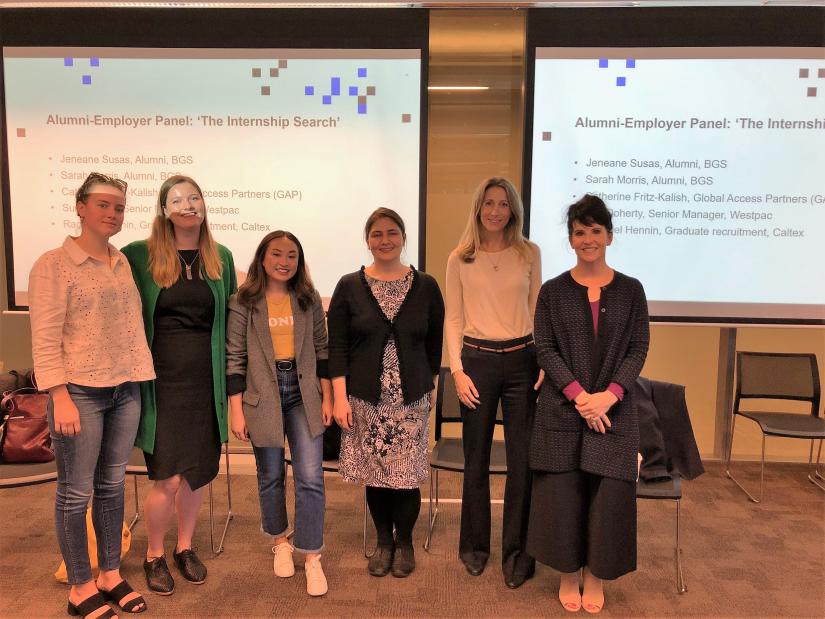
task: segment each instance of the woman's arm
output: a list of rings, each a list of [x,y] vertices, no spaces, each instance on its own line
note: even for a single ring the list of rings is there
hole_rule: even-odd
[[[445,311],[443,298],[437,283],[434,278],[430,278],[432,286],[429,293],[428,322],[428,327],[425,345],[432,375],[438,375],[440,370],[443,346],[443,339]]]
[[[550,293],[549,282],[542,287],[537,299],[534,323],[534,338],[538,364],[545,371],[546,375],[556,389],[562,391],[577,380],[560,355],[556,331],[552,320],[564,320],[563,316],[553,316],[549,302]]]
[[[334,419],[343,430],[348,431],[352,429],[352,411],[348,401],[346,385],[346,377],[342,376],[332,377],[333,401],[333,411]]]
[[[347,376],[349,372],[348,361],[350,338],[351,313],[348,298],[346,278],[342,278],[337,284],[330,302],[327,318],[329,332],[328,345],[328,370],[330,378]]]
[[[332,388],[328,368],[328,337],[324,313],[320,297],[316,292],[312,306],[313,318],[313,338],[316,356],[316,374],[320,382],[322,399],[321,406],[322,420],[325,426],[329,426],[333,420],[333,407]]]
[[[81,427],[78,409],[73,402],[66,386],[67,380],[63,363],[63,330],[66,318],[69,294],[66,282],[59,277],[53,257],[42,256],[33,266],[29,280],[29,298],[32,341],[32,351],[35,373],[39,388],[49,390],[52,400],[55,432],[71,436],[81,433]]]
[[[249,316],[249,309],[239,303],[237,295],[233,295],[229,300],[227,326],[226,349],[226,361],[227,391],[228,395],[241,394],[246,388],[247,361],[248,357],[247,344],[247,332]]]
[[[633,297],[629,323],[625,326],[631,333],[629,344],[624,357],[611,380],[624,388],[625,392],[630,391],[641,372],[645,362],[649,346],[650,335],[649,330],[649,319],[645,292],[641,284],[634,280],[635,288]]]
[[[448,257],[446,276],[446,307],[444,324],[448,353],[449,365],[453,374],[463,370],[461,359],[461,351],[463,343],[464,316],[463,303],[463,287],[460,276],[460,257],[454,252]]]

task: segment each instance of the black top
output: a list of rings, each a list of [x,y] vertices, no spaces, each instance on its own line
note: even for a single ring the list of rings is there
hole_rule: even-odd
[[[154,317],[155,327],[155,335],[183,330],[189,332],[204,332],[211,336],[215,302],[210,289],[201,276],[198,250],[178,250],[179,254],[186,264],[191,264],[192,280],[186,279],[185,268],[181,264],[181,277],[171,288],[161,290],[156,304]]]
[[[649,343],[649,322],[645,295],[641,282],[616,271],[612,281],[602,289],[599,305],[598,335],[594,335],[593,320],[586,287],[579,284],[566,272],[545,283],[539,293],[535,315],[534,336],[538,361],[546,376],[538,400],[530,453],[531,467],[537,470],[561,472],[579,469],[611,478],[635,480],[639,440],[638,419],[633,402],[633,388],[645,361]],[[613,426],[603,435],[588,429],[574,406],[561,391],[575,379],[590,393],[604,391],[612,381],[624,387],[625,397],[607,412]]]
[[[444,302],[435,278],[412,268],[414,281],[393,321],[387,319],[370,289],[362,266],[360,271],[343,276],[337,285],[331,300],[328,313],[329,345],[329,373],[331,377],[347,376],[347,394],[374,404],[379,402],[383,354],[385,346],[390,337],[394,337],[398,353],[402,393],[405,404],[411,404],[434,388],[434,376],[438,374],[441,362],[444,314]]]

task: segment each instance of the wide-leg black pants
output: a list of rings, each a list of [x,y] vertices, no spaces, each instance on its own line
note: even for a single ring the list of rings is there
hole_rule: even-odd
[[[461,406],[463,425],[463,443],[465,460],[459,550],[460,557],[466,562],[476,563],[486,561],[490,554],[490,497],[489,474],[490,453],[497,412],[500,400],[503,416],[507,463],[507,471],[504,501],[502,543],[502,565],[505,576],[532,574],[535,562],[525,551],[531,484],[528,454],[537,393],[532,388],[539,376],[534,347],[531,343],[527,348],[506,353],[484,352],[465,346],[462,351],[463,370],[473,381],[479,393],[480,403],[475,410]],[[489,343],[501,346],[501,342]]]
[[[555,473],[533,471],[531,508],[527,546],[528,552],[537,560],[561,572],[570,573],[586,566],[598,578],[611,580],[636,569],[637,552],[636,533],[637,516],[636,507],[636,486],[634,482],[607,478],[577,470],[569,472]]]

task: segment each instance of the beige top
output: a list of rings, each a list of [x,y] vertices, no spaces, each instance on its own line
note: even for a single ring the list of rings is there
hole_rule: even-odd
[[[266,298],[269,328],[275,359],[280,360],[290,360],[295,358],[294,329],[294,319],[292,311],[290,295],[286,294],[278,301],[273,301],[268,295]]]
[[[508,340],[522,337],[532,333],[536,301],[542,281],[540,252],[537,245],[530,243],[532,259],[527,261],[512,247],[499,252],[478,251],[474,263],[462,262],[455,249],[450,255],[447,263],[445,329],[451,372],[463,369],[460,357],[464,336],[496,341]]]
[[[109,244],[110,265],[87,254],[70,235],[59,248],[46,252],[35,263],[30,274],[29,295],[34,367],[39,389],[46,389],[70,382],[83,386],[108,387],[131,381],[143,381],[155,378],[151,353],[147,345],[141,311],[141,302],[126,256]]]

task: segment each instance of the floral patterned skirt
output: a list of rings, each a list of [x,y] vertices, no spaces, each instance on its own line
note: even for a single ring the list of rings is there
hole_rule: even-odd
[[[377,406],[350,396],[349,401],[352,411],[352,428],[349,432],[343,431],[339,464],[339,472],[344,480],[370,486],[400,489],[417,488],[423,480],[427,479],[429,467],[428,446],[428,423],[431,405],[431,393],[409,405],[386,402],[383,394]]]

